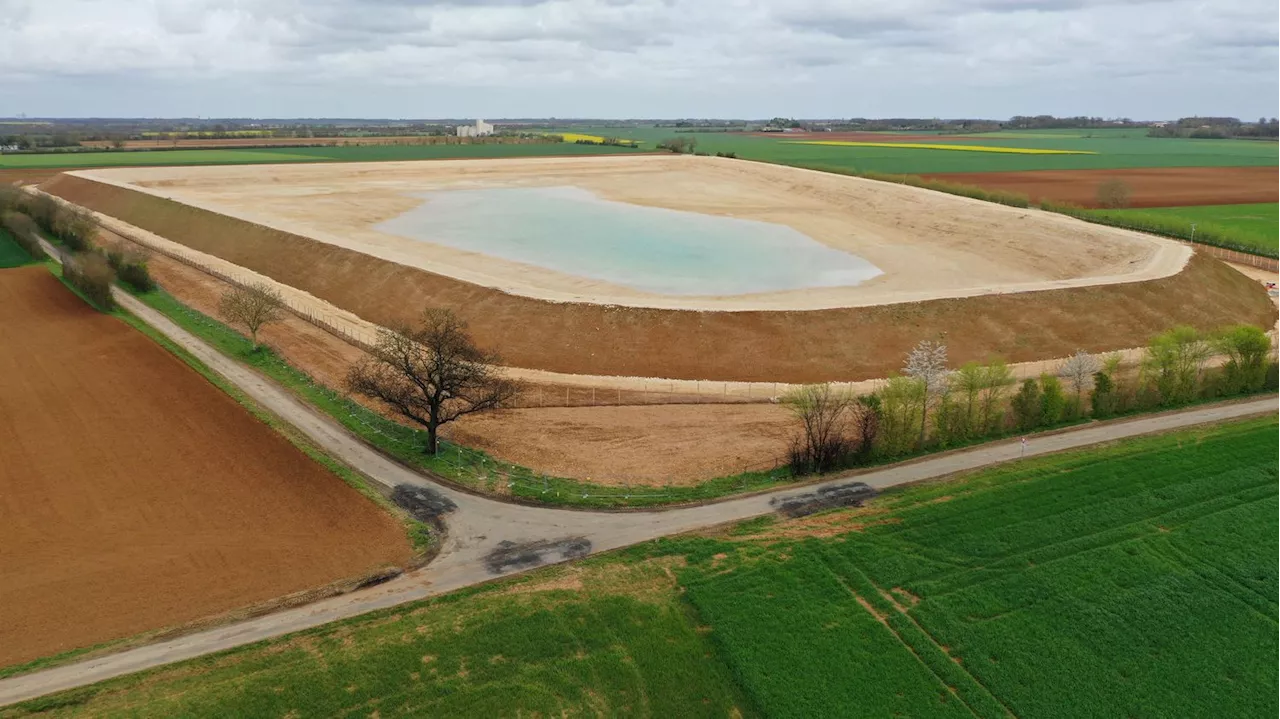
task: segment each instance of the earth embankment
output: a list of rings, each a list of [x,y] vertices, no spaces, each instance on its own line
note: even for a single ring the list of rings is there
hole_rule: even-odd
[[[801,311],[693,311],[549,301],[514,295],[119,186],[63,174],[41,186],[46,191],[203,252],[215,255],[307,292],[381,326],[410,322],[425,307],[451,307],[465,317],[480,344],[499,350],[508,365],[563,373],[770,382],[845,381],[883,377],[899,369],[905,353],[921,339],[945,337],[954,363],[1000,355],[1013,363],[1065,356],[1079,349],[1097,352],[1142,345],[1153,333],[1182,323],[1206,330],[1238,321],[1269,327],[1275,323],[1275,308],[1261,287],[1212,258],[1197,255],[1176,275],[1149,281],[850,308]]]

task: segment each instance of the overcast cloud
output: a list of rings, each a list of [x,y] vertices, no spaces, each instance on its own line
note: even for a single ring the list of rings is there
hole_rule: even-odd
[[[1015,114],[1080,114],[1155,119],[1197,114],[1276,116],[1278,103],[1277,0],[289,0],[0,0],[0,116],[405,117],[797,117],[917,116],[1006,118]]]

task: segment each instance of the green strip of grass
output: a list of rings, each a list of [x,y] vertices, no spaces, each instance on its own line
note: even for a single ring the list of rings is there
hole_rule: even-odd
[[[36,261],[20,246],[6,230],[0,227],[0,269],[11,268],[32,264]]]

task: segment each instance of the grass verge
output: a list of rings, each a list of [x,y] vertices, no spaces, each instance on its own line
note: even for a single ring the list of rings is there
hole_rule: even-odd
[[[18,267],[34,263],[35,261],[13,238],[5,229],[0,228],[0,269]]]

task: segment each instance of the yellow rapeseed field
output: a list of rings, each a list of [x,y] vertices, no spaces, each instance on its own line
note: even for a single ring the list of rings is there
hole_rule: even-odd
[[[787,144],[825,145],[830,146],[871,147],[902,148],[1001,153],[1041,155],[1052,154],[1056,155],[1065,154],[1098,154],[1092,151],[1080,151],[1049,149],[1020,148],[991,146],[909,143],[877,142],[847,141],[830,140],[832,141],[792,141]]]
[[[598,143],[604,143],[607,139],[601,136],[573,133],[552,133],[562,137],[564,142],[569,143],[574,143],[580,141]],[[629,143],[634,141],[625,139],[619,139],[618,142]]]

